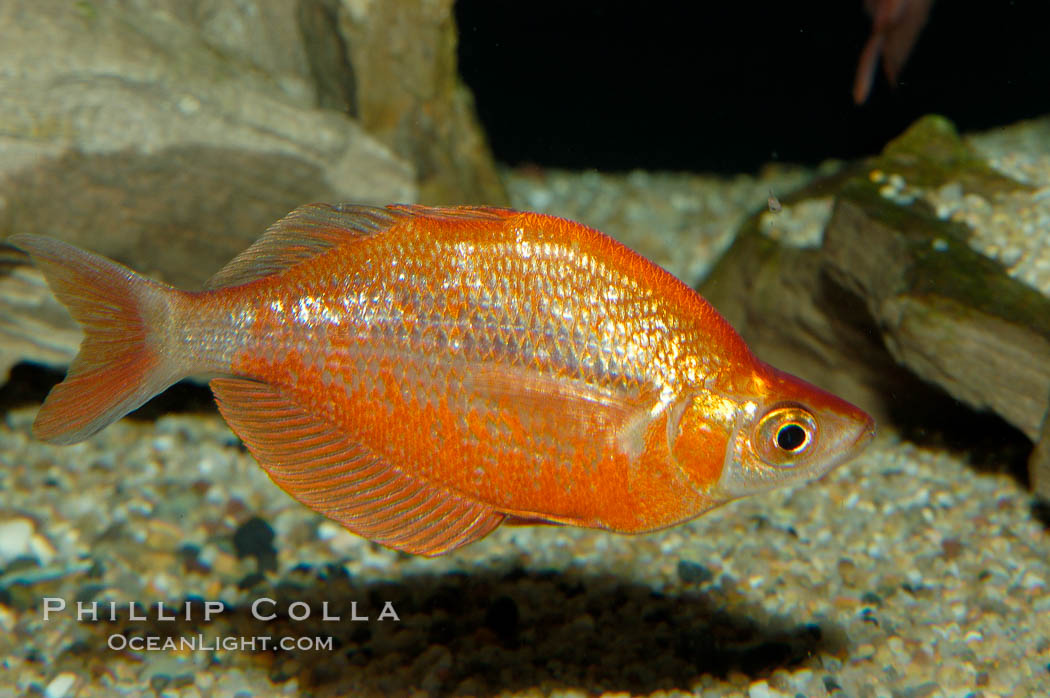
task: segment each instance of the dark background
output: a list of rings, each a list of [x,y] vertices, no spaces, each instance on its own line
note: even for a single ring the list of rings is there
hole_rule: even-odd
[[[1050,0],[938,0],[895,89],[890,89],[880,69],[870,98],[863,107],[852,104],[852,86],[858,58],[872,26],[860,0],[825,0],[794,2],[690,2],[606,0],[457,0],[460,71],[474,93],[479,113],[497,158],[504,163],[607,170],[648,169],[731,172],[753,172],[769,160],[813,164],[830,157],[853,158],[875,152],[923,113],[944,113],[963,131],[985,129],[1050,112]]]

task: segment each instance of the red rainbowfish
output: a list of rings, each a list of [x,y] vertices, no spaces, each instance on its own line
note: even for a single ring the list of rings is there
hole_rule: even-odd
[[[223,416],[276,484],[299,501],[360,535],[411,554],[439,555],[481,538],[504,522],[556,523],[634,533],[672,526],[735,498],[820,476],[858,453],[875,433],[870,416],[839,398],[758,361],[726,321],[699,295],[665,271],[596,230],[552,216],[494,208],[374,207],[314,204],[299,208],[277,223],[197,292],[182,291],[143,277],[121,265],[54,239],[18,234],[10,242],[28,253],[87,334],[65,380],[51,391],[33,426],[39,439],[65,444],[87,438],[188,374],[219,375],[210,383]]]

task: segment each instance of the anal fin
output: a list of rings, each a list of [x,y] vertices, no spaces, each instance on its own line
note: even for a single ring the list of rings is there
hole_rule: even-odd
[[[243,379],[220,378],[210,381],[221,413],[275,483],[300,502],[339,523],[356,534],[400,551],[428,556],[440,555],[483,537],[500,525],[505,516],[488,506],[417,478],[375,455],[325,421],[309,413],[272,385]]]

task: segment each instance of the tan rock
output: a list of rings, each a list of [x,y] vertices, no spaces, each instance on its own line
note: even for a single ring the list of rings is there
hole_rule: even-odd
[[[357,88],[357,106],[363,127],[417,167],[422,201],[429,204],[503,204],[507,199],[475,114],[472,95],[459,79],[456,58],[456,29],[452,12],[453,0],[405,0],[397,2],[372,2],[360,0],[342,0],[341,31],[347,45]],[[314,0],[306,5],[325,5],[319,0]]]

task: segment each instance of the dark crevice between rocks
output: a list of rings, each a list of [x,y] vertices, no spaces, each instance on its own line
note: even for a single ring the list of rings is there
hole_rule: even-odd
[[[895,361],[884,346],[874,319],[860,296],[840,286],[826,273],[822,273],[816,302],[842,323],[833,326],[847,352],[853,350],[859,336],[869,338],[875,354],[881,354],[883,360],[874,362],[864,379],[880,397],[885,411],[883,423],[893,427],[903,438],[920,446],[945,449],[953,452],[981,472],[1006,472],[1027,483],[1028,477],[1027,461],[1033,446],[1024,433],[994,413],[976,410],[953,397],[940,387],[926,381]]]
[[[18,408],[41,404],[51,389],[65,377],[65,371],[22,361],[11,369],[7,382],[0,386],[0,414]],[[205,384],[184,380],[167,389],[130,414],[128,418],[138,421],[153,421],[167,414],[194,413],[218,414],[210,389]]]
[[[30,363],[23,362],[17,364],[10,370],[7,381],[0,386],[0,413],[6,413],[13,409],[42,403],[48,393],[64,377],[65,371]]]
[[[1035,497],[1032,502],[1030,507],[1033,518],[1040,522],[1047,531],[1050,531],[1050,500],[1039,497]]]
[[[1050,531],[1050,500],[1043,499],[1042,496],[1036,496],[1032,501],[1031,509],[1032,513],[1032,519],[1042,524],[1044,528]]]
[[[864,354],[870,363],[861,379],[878,395],[882,405],[882,424],[892,427],[904,439],[924,447],[945,449],[959,457],[980,472],[1009,474],[1028,486],[1028,463],[1033,446],[1024,433],[993,412],[976,410],[953,397],[940,387],[928,382],[895,361],[883,345],[880,331],[862,298],[837,284],[828,274],[822,272],[815,301],[840,322],[832,325],[846,353]],[[866,350],[856,346],[858,338],[868,338],[870,345]]]
[[[915,377],[912,388],[908,392],[887,394],[887,399],[892,425],[904,439],[922,446],[948,450],[961,457],[978,471],[990,473],[997,472],[1010,474],[1027,487],[1029,483],[1027,462],[1033,446],[1030,440],[1020,431],[994,413],[977,411],[952,397],[942,390]]]

